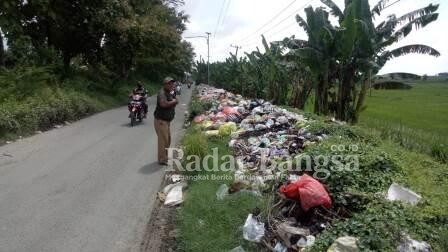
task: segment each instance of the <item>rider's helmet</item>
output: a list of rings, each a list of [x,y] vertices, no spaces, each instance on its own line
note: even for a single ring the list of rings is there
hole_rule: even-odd
[[[139,81],[138,80],[137,87],[138,89],[142,89],[143,88],[143,84]]]

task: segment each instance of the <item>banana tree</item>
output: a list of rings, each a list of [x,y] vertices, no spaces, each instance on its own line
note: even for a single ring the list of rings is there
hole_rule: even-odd
[[[367,88],[371,80],[371,76],[377,73],[385,64],[390,59],[412,53],[428,54],[434,56],[440,56],[439,52],[433,48],[425,45],[418,44],[405,46],[391,50],[385,50],[390,46],[401,39],[407,36],[413,29],[421,28],[436,20],[438,16],[436,12],[439,6],[430,4],[426,7],[406,14],[398,18],[394,15],[389,16],[387,20],[374,27],[373,22],[374,16],[379,16],[390,0],[380,0],[371,10],[367,0],[345,0],[345,11],[341,11],[337,5],[331,0],[320,0],[330,9],[332,14],[338,18],[340,27],[336,35],[337,45],[337,56],[339,64],[338,68],[340,72],[336,116],[339,120],[349,121],[356,123],[362,110]],[[358,94],[356,84],[360,84],[361,88]]]
[[[299,15],[296,16],[296,20],[301,28],[308,34],[308,40],[301,45],[299,49],[293,51],[292,53],[299,57],[302,62],[309,67],[310,71],[315,82],[315,98],[314,111],[318,114],[328,114],[329,109],[328,98],[328,93],[330,88],[329,77],[330,69],[335,60],[335,29],[329,20],[329,14],[324,8],[316,8],[315,11],[312,7],[308,7],[305,9],[306,17],[306,21]]]
[[[257,56],[258,54],[263,71],[262,73],[267,84],[267,98],[271,100],[272,103],[277,104],[285,104],[287,96],[288,90],[288,83],[286,73],[284,68],[281,63],[283,59],[283,52],[285,48],[283,47],[281,42],[271,42],[269,45],[264,36],[262,36],[262,41],[264,48],[265,52],[261,53],[257,47]]]

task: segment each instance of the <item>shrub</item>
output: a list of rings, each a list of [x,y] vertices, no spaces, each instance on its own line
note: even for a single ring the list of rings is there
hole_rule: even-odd
[[[190,114],[190,120],[194,118],[194,117],[203,113],[208,110],[212,107],[212,103],[210,102],[206,102],[195,99],[194,98],[191,102],[189,110],[190,110],[189,116]]]
[[[204,157],[207,153],[208,147],[207,139],[199,130],[191,128],[186,134],[183,140],[183,144],[184,156],[188,156],[193,155],[199,156],[200,158]]]
[[[412,87],[412,86],[401,82],[395,81],[386,81],[382,82],[379,82],[374,84],[373,87],[375,89],[411,89]]]

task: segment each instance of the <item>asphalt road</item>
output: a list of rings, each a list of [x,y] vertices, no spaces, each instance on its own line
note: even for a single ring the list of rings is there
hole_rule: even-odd
[[[0,252],[29,251],[61,252],[70,251],[138,251],[156,196],[165,171],[157,163],[157,138],[154,130],[152,113],[155,107],[155,97],[150,97],[148,119],[141,124],[131,128],[125,107],[111,110],[92,116],[59,129],[56,129],[0,147]],[[191,90],[184,88],[176,112],[176,117],[170,126],[174,139],[180,139],[185,111],[191,96]]]

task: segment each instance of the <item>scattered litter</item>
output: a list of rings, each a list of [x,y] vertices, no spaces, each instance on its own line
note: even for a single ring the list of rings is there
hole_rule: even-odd
[[[264,223],[260,223],[259,221],[254,218],[252,214],[249,214],[243,227],[243,235],[244,239],[245,239],[252,242],[260,242],[265,233]]]
[[[287,252],[288,250],[288,248],[283,245],[283,244],[279,242],[275,245],[274,250],[274,252]]]
[[[399,201],[406,202],[414,206],[419,202],[422,197],[416,193],[395,183],[394,183],[389,187],[388,192],[387,199],[391,201]]]
[[[292,247],[300,237],[305,237],[307,236],[311,233],[308,229],[296,227],[292,226],[291,223],[283,222],[277,226],[277,232],[279,236],[285,244],[288,247]]]
[[[226,184],[222,184],[218,189],[216,193],[216,195],[218,200],[223,200],[229,193],[229,189],[227,185]]]
[[[298,201],[302,205],[303,210],[307,211],[312,208],[319,206],[323,206],[328,209],[331,208],[332,202],[327,192],[321,183],[307,174],[301,176],[297,181],[288,185],[280,187],[280,191],[288,198]]]
[[[11,142],[13,141],[7,141],[4,143],[9,144],[13,143]]]
[[[210,137],[213,136],[219,136],[219,130],[210,130],[208,131],[207,132],[206,130],[205,135]]]
[[[172,176],[171,174],[171,179],[173,183],[174,183],[178,182],[182,180],[182,176],[179,174],[173,174]]]
[[[12,157],[14,156],[8,153],[2,153],[2,156],[9,157],[13,158]]]
[[[305,237],[301,237],[297,243],[297,247],[306,248],[313,246],[315,242],[315,236],[311,235],[309,235]]]
[[[426,242],[422,241],[418,241],[411,239],[411,238],[408,234],[404,233],[402,235],[402,243],[397,247],[397,251],[400,252],[431,252],[432,250],[431,246]]]
[[[328,252],[358,252],[359,250],[359,248],[357,246],[357,238],[349,236],[343,236],[345,237],[340,237],[336,239],[327,251]]]
[[[158,192],[158,195],[157,193],[159,200],[163,203],[164,203],[166,199],[166,194],[162,192]]]
[[[164,205],[169,206],[175,206],[181,204],[183,201],[183,196],[182,189],[186,187],[188,185],[184,182],[178,182],[178,183],[167,185],[163,190],[163,194],[167,196],[165,196]],[[159,199],[160,199],[164,197],[159,194]]]
[[[55,125],[54,128],[59,129],[63,127],[63,125]]]
[[[35,134],[42,134],[42,131],[35,131]]]
[[[240,246],[237,247],[229,251],[230,252],[245,252],[245,250]]]

